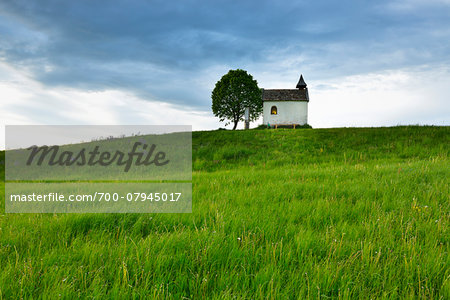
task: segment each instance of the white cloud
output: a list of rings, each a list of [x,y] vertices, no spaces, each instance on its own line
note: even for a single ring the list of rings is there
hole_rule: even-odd
[[[448,69],[442,68],[440,69],[407,69],[338,78],[325,82],[311,82],[310,91],[309,119],[312,127],[367,126],[390,126],[402,124],[423,124],[450,125],[450,108],[447,97],[450,93],[450,87],[448,83],[450,73]]]
[[[212,113],[192,110],[188,107],[182,108],[166,103],[150,101],[138,98],[132,94],[117,90],[108,90],[97,92],[83,91],[57,87],[49,88],[42,85],[29,77],[27,73],[18,70],[4,63],[0,63],[0,117],[1,121],[0,128],[0,149],[4,149],[4,125],[126,125],[192,125],[194,130],[200,130],[218,128],[220,124],[217,119],[213,117]]]
[[[388,3],[386,7],[391,10],[393,11],[400,12],[408,12],[415,11],[419,10],[419,11],[425,7],[444,6],[450,6],[450,0],[396,0],[389,3]]]

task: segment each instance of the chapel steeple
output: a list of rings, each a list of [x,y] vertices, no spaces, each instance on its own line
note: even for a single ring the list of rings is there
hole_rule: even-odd
[[[304,89],[308,86],[307,85],[304,80],[302,74],[301,74],[300,78],[297,84],[296,88],[300,89]]]

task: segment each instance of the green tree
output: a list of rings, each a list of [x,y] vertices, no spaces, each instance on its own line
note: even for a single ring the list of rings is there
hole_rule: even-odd
[[[215,116],[219,117],[221,122],[225,120],[230,120],[224,125],[229,125],[232,121],[234,124],[233,130],[235,130],[239,121],[244,121],[244,114],[247,107],[249,108],[250,116],[249,114],[250,121],[255,121],[261,114],[263,106],[261,95],[261,91],[258,86],[257,81],[253,79],[252,75],[248,74],[245,70],[238,69],[236,70],[231,70],[226,74],[217,82],[213,91],[212,92],[212,110]]]

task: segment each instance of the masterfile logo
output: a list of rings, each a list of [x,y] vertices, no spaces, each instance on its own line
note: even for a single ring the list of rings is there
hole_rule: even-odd
[[[148,126],[6,126],[6,133],[6,180],[144,180],[192,180],[192,137],[191,126],[162,126],[150,125]]]
[[[192,192],[192,137],[191,126],[153,126],[6,126],[6,166],[5,170],[6,212],[31,213],[103,213],[107,212],[120,213],[191,212]]]
[[[34,163],[40,167],[46,161],[47,165],[52,166],[56,165],[63,166],[71,166],[75,164],[78,166],[93,166],[97,165],[104,166],[108,166],[115,163],[119,166],[124,166],[124,171],[128,172],[133,162],[138,166],[144,165],[145,166],[153,165],[157,166],[164,166],[170,162],[166,157],[166,153],[162,151],[155,151],[157,146],[155,144],[149,145],[139,142],[135,142],[131,151],[127,153],[117,150],[113,153],[106,151],[100,152],[100,146],[96,145],[93,151],[88,151],[84,147],[77,153],[70,151],[60,151],[60,146],[54,146],[50,147],[46,146],[33,146],[26,149],[31,151],[26,164],[28,167]]]

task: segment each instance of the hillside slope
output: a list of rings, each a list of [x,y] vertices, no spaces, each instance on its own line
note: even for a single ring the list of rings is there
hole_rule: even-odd
[[[224,131],[193,132],[193,214],[104,214],[100,215],[4,214],[4,195],[0,217],[0,298],[60,297],[65,298],[83,297],[114,298],[120,297],[199,298],[348,298],[407,297],[450,298],[449,222],[450,218],[449,161],[450,127],[409,127],[276,130]]]
[[[450,127],[413,126],[402,126],[398,127],[376,128],[359,128],[307,129],[293,130],[289,129],[240,131],[236,132],[219,130],[220,131],[193,132],[193,171],[205,171],[229,169],[245,166],[257,166],[278,167],[284,165],[306,165],[324,163],[340,163],[351,164],[378,160],[382,161],[397,162],[429,158],[448,154],[450,142]]]

